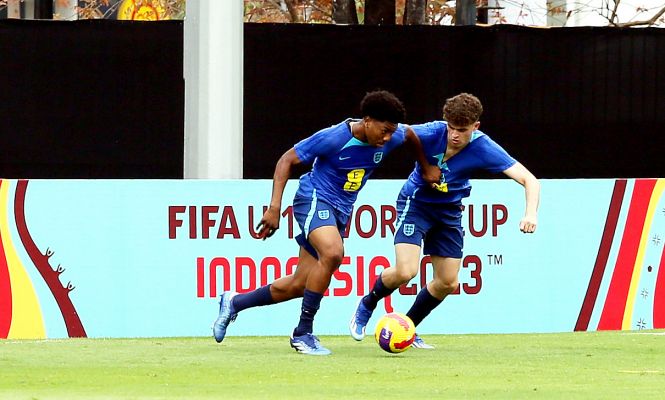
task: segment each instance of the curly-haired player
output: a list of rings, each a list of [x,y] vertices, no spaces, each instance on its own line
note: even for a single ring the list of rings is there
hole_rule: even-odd
[[[396,266],[385,269],[377,279],[371,292],[360,300],[350,322],[349,328],[352,337],[357,340],[364,339],[366,326],[379,300],[389,295],[401,285],[408,282],[417,274],[420,265],[421,245],[425,255],[430,255],[434,270],[434,277],[419,293],[407,314],[416,326],[451,293],[457,289],[463,247],[462,210],[462,200],[471,194],[470,176],[474,171],[485,170],[495,173],[501,172],[521,184],[525,188],[526,200],[525,213],[519,224],[519,229],[525,233],[532,233],[536,230],[540,187],[538,180],[521,164],[514,159],[500,146],[478,129],[483,108],[479,98],[467,93],[462,93],[447,100],[443,108],[443,121],[435,121],[412,127],[420,139],[427,155],[428,162],[438,165],[442,170],[441,181],[435,185],[422,180],[418,164],[400,191],[396,204],[398,213],[394,238],[396,258]],[[412,346],[418,348],[433,348],[417,336]]]

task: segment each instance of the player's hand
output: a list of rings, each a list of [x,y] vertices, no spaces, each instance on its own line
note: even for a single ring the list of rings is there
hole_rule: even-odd
[[[536,229],[537,225],[537,218],[534,216],[530,216],[526,215],[528,216],[524,216],[520,222],[519,229],[524,233],[534,233]]]
[[[439,167],[435,165],[427,164],[429,165],[422,165],[421,174],[423,179],[428,183],[432,184],[436,184],[440,183],[442,173]]]
[[[258,231],[258,237],[264,240],[272,236],[279,227],[280,215],[280,210],[271,206],[264,214],[261,220],[256,228]]]

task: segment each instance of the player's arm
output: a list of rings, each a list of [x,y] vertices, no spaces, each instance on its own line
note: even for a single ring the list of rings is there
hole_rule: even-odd
[[[519,226],[521,231],[525,233],[532,233],[536,230],[537,224],[537,211],[539,203],[540,191],[540,184],[537,178],[525,167],[521,163],[517,162],[512,166],[505,170],[504,174],[521,184],[524,188],[526,201],[525,214],[521,220]]]
[[[439,167],[429,163],[423,149],[422,143],[414,131],[410,126],[406,126],[405,140],[412,153],[415,155],[417,162],[421,165],[422,177],[426,182],[433,184],[439,184],[441,177],[441,171]]]
[[[293,167],[301,162],[296,153],[295,148],[291,148],[281,156],[276,165],[273,178],[272,194],[269,208],[267,209],[257,227],[259,237],[265,239],[272,236],[279,227],[281,209],[281,205],[284,189],[289,178]]]

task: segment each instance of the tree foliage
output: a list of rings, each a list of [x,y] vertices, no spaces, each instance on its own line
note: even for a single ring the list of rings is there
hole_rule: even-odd
[[[334,2],[355,2],[357,19],[358,23],[364,23],[367,2],[394,3],[395,11],[395,23],[403,24],[451,25],[455,23],[456,0],[444,0],[244,0],[245,9],[244,22],[320,23],[355,23],[346,18],[353,18],[350,9],[345,15],[339,16],[339,7],[332,6]],[[560,15],[565,25],[577,15],[582,14],[599,16],[609,26],[625,27],[640,26],[654,26],[665,25],[665,5],[651,6],[629,4],[627,0],[601,0],[597,2],[582,1],[572,4],[564,1],[568,6],[561,6],[561,2],[549,1],[536,2],[527,0],[496,0],[493,6],[488,8],[488,0],[476,0],[476,6],[488,14],[494,23],[502,24],[533,25],[533,19],[528,19],[537,13],[543,16]],[[515,9],[515,15],[508,16],[507,8]]]
[[[186,0],[131,0],[130,4],[125,0],[79,0],[79,5],[77,9],[79,19],[94,19],[109,18],[116,14],[118,19],[133,19],[127,14],[131,13],[134,19],[152,20],[167,19],[183,19],[185,15],[186,5]]]
[[[384,23],[403,23],[403,17],[406,3],[413,0],[353,0],[349,1],[343,0],[244,0],[244,22],[251,22],[312,23],[333,23],[337,21],[341,23],[365,23],[366,6],[373,7],[383,14],[386,10],[386,4],[394,8],[394,21]],[[355,2],[355,16],[352,15],[354,10],[350,6]]]
[[[112,18],[127,19],[158,20],[163,19],[184,19],[186,10],[186,0],[78,0],[78,4],[75,8],[78,19],[110,19]],[[71,7],[71,2],[68,0],[54,0],[54,5],[63,7],[64,8]],[[7,7],[11,1],[7,0],[0,0],[0,8]],[[58,20],[58,14],[53,17]],[[26,0],[18,0],[23,3]]]
[[[244,0],[244,18],[245,22],[265,22],[298,23],[332,23],[332,4],[333,0]]]

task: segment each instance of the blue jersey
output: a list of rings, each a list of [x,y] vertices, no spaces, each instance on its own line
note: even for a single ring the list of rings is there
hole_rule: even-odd
[[[462,200],[470,195],[471,189],[470,177],[474,171],[485,170],[494,173],[503,172],[517,162],[499,145],[481,131],[477,130],[472,133],[471,142],[458,153],[447,160],[443,161],[447,146],[447,123],[443,121],[434,121],[418,125],[411,126],[419,138],[428,160],[433,165],[438,165],[442,173],[441,182],[438,189],[434,189],[422,179],[420,165],[416,164],[415,168],[402,188],[401,194],[423,202],[436,203],[460,204]]]
[[[368,178],[390,151],[404,143],[405,139],[405,130],[403,125],[399,124],[391,139],[381,147],[372,146],[353,137],[350,127],[351,118],[340,123],[321,130],[309,137],[299,142],[294,146],[297,155],[301,162],[308,164],[313,164],[311,171],[301,176],[296,196],[321,199],[340,211],[350,214],[359,191],[364,185]]]

